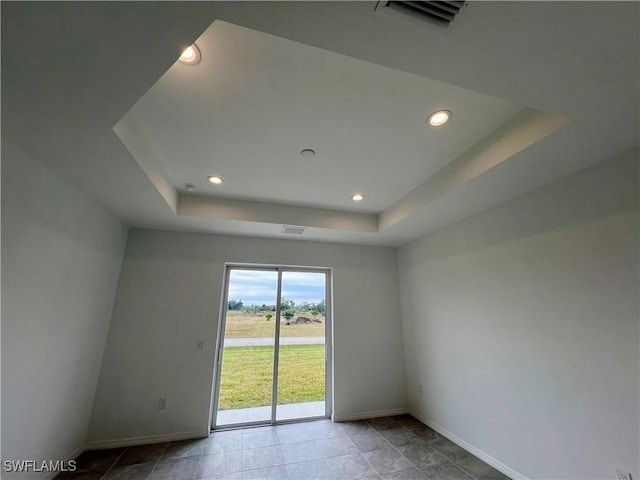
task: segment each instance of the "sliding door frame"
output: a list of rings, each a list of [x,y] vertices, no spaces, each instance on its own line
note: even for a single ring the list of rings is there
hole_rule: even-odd
[[[333,312],[332,289],[332,268],[257,264],[225,263],[216,345],[213,374],[213,388],[210,413],[211,417],[210,426],[211,430],[234,428],[238,426],[247,426],[289,423],[310,419],[331,417],[333,408]],[[229,280],[231,270],[270,271],[277,272],[277,290],[274,338],[274,359],[272,377],[271,418],[266,420],[219,426],[216,425],[221,385],[221,377],[228,304]],[[308,272],[325,274],[325,416],[288,420],[277,420],[278,373],[282,290],[282,276],[284,272]]]

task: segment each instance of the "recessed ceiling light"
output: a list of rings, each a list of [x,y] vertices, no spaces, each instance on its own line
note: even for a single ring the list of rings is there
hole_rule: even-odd
[[[201,59],[201,54],[199,49],[195,43],[194,43],[183,51],[179,58],[179,62],[185,65],[193,66],[198,64]]]
[[[316,153],[313,149],[308,148],[304,148],[300,153],[302,157],[307,158],[311,158],[315,157]]]
[[[196,190],[196,186],[192,184],[185,184],[185,189],[189,192],[195,192]]]
[[[434,112],[427,117],[427,122],[432,126],[440,126],[446,123],[450,118],[452,116],[452,112],[448,110],[440,110],[435,112]]]
[[[364,195],[358,193],[353,195],[352,198],[353,201],[358,202],[362,201],[364,199]]]
[[[215,185],[219,185],[223,183],[223,179],[221,177],[217,176],[208,176],[207,178],[210,183]]]

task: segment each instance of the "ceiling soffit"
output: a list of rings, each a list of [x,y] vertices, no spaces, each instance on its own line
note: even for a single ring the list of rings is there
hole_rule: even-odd
[[[376,234],[409,220],[445,194],[451,193],[567,124],[567,118],[500,99],[216,20],[196,42],[202,53],[201,64],[189,67],[176,62],[138,101],[113,129],[175,214],[227,221],[302,226]],[[430,112],[444,108],[454,112],[450,123],[436,129],[426,125],[425,118]],[[219,189],[208,184],[206,176],[219,174],[226,180]],[[318,154],[311,160],[300,157],[302,148],[313,148]],[[366,197],[361,204],[352,203],[350,196],[361,191]],[[195,193],[187,192],[185,183],[198,187]]]

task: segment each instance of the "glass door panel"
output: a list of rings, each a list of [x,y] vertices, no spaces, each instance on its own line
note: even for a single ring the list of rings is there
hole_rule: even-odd
[[[277,353],[277,397],[276,420],[286,420],[324,416],[326,411],[325,362],[326,324],[325,308],[326,298],[326,272],[294,271],[283,270],[281,282],[281,299],[279,338]]]
[[[224,322],[224,337],[222,345],[220,379],[215,426],[260,422],[270,422],[272,418],[272,404],[274,371],[276,308],[278,285],[278,270],[230,268],[228,273],[227,308]]]

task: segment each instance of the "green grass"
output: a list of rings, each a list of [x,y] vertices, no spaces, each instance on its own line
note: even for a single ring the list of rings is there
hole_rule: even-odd
[[[224,347],[219,404],[219,410],[265,406],[271,404],[273,358],[273,346],[257,346],[253,347]],[[325,372],[324,345],[317,344],[313,345],[280,345],[278,381],[278,404],[298,403],[324,400],[325,392]]]
[[[274,318],[268,321],[262,316],[255,316],[247,315],[242,312],[229,311],[227,314],[227,320],[225,330],[225,338],[258,338],[273,337],[275,333],[275,322]],[[324,336],[325,332],[324,318],[322,318],[323,323],[315,324],[302,324],[286,325],[283,320],[281,323],[281,337]],[[295,316],[309,316],[308,314],[303,313]]]

